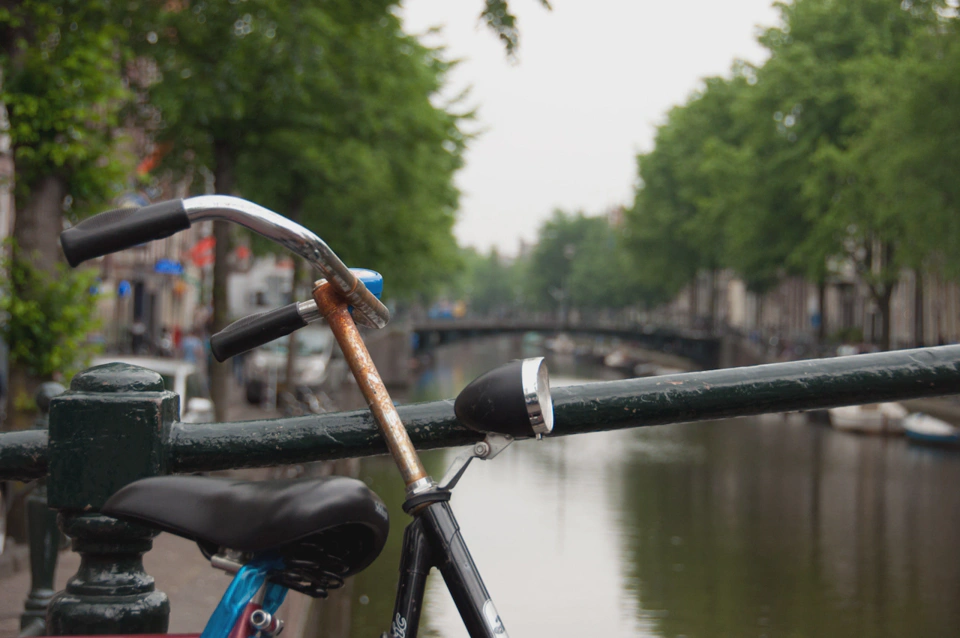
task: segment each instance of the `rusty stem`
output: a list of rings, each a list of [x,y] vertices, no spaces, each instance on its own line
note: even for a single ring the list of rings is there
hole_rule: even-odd
[[[322,280],[314,288],[313,295],[322,316],[326,319],[365,398],[389,450],[397,465],[408,489],[415,484],[427,478],[427,474],[393,403],[371,358],[345,302],[331,284]]]

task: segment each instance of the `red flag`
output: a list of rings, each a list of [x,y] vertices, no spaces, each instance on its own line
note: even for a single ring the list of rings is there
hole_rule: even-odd
[[[197,266],[202,268],[213,263],[215,258],[215,249],[216,241],[214,235],[209,235],[200,240],[190,249],[189,254],[190,260]]]

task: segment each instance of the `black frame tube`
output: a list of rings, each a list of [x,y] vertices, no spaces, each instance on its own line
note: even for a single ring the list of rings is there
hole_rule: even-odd
[[[394,613],[391,622],[390,638],[416,638],[419,628],[420,617],[423,605],[425,586],[430,569],[434,566],[432,558],[432,549],[423,529],[423,524],[419,518],[415,518],[404,531],[399,579]]]
[[[431,548],[434,560],[457,607],[458,611],[471,638],[502,638],[505,634],[502,623],[462,535],[449,503],[444,501],[429,504],[416,514],[422,523]]]
[[[471,638],[503,638],[506,634],[499,616],[463,538],[449,503],[445,500],[432,502],[416,512],[414,519],[405,529],[401,553],[400,575],[395,606],[388,638],[416,638],[423,604],[426,579],[431,567],[437,567],[441,574]]]

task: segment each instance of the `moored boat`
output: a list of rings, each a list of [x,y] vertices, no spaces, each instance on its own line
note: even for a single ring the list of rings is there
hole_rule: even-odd
[[[604,357],[604,366],[622,371],[631,374],[635,367],[641,360],[625,347],[619,347]]]
[[[910,442],[919,444],[949,446],[960,446],[960,428],[940,419],[921,413],[916,413],[910,415],[903,420],[903,424],[906,435]]]
[[[557,337],[545,340],[545,345],[546,349],[557,354],[569,355],[574,353],[576,348],[576,344],[570,336],[564,333],[560,333]]]
[[[903,433],[903,420],[907,415],[907,411],[900,403],[888,402],[886,403],[879,403],[832,408],[828,410],[831,424],[835,429],[862,433],[891,435]]]

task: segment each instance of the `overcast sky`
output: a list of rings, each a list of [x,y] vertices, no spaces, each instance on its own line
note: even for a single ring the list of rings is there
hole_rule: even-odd
[[[463,194],[455,233],[460,243],[486,250],[495,245],[503,254],[516,254],[520,240],[532,241],[540,224],[557,208],[598,214],[616,205],[630,205],[636,177],[636,154],[651,149],[654,131],[670,107],[683,102],[705,76],[726,75],[735,57],[761,63],[766,54],[756,42],[758,25],[771,26],[778,20],[770,0],[550,0],[554,10],[546,11],[537,0],[511,0],[510,5],[519,22],[521,42],[517,63],[510,63],[495,35],[477,21],[483,0],[405,0],[403,14],[407,32],[422,33],[432,26],[442,26],[442,34],[423,39],[429,46],[446,45],[450,57],[464,60],[450,77],[449,96],[472,86],[469,105],[478,107],[479,121],[471,125],[485,131],[471,143],[457,183]]]

